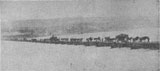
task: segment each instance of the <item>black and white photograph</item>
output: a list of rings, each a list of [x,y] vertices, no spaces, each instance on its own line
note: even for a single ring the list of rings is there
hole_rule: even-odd
[[[1,27],[0,29],[1,33],[0,54],[0,71],[160,71],[160,33],[160,0],[0,0],[0,23]]]

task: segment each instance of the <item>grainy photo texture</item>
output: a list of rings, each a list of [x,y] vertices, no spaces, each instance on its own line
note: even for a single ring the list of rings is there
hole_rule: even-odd
[[[160,7],[159,0],[0,0],[0,13],[1,35],[1,54],[0,58],[1,62],[0,71],[160,71],[160,57],[159,48],[160,38],[159,34],[160,28],[159,21]]]

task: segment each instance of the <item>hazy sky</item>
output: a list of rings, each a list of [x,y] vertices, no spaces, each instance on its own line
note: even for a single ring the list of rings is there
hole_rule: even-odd
[[[0,5],[1,15],[0,17],[2,21],[9,20],[15,20],[34,19],[44,19],[62,17],[113,17],[111,16],[124,17],[134,18],[141,17],[146,17],[150,19],[151,20],[153,20],[157,18],[158,11],[157,10],[157,0],[56,0],[52,1],[0,1]]]

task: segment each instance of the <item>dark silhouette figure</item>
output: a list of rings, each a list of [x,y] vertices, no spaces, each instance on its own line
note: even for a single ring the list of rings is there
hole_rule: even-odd
[[[137,36],[138,37],[133,38],[133,42],[135,42],[139,40],[141,38]]]
[[[104,40],[105,38],[105,42],[110,43],[114,42],[115,38],[105,37]]]
[[[53,35],[50,39],[50,40],[56,42],[61,40],[59,39]]]
[[[147,36],[142,37],[140,38],[140,42],[142,42],[146,40],[148,41],[146,42],[150,42],[150,38]]]
[[[132,36],[131,38],[130,36],[128,39],[128,42],[132,42],[133,40]]]
[[[83,38],[70,38],[70,41],[73,42],[82,42]]]
[[[32,39],[32,42],[36,42],[38,40],[36,39]]]
[[[99,37],[93,39],[97,42],[102,40],[101,39],[100,37]]]
[[[93,38],[91,37],[90,37],[86,39],[88,43],[89,42],[92,42]]]
[[[129,36],[126,34],[120,34],[116,36],[117,43],[118,42],[128,42],[128,40]]]
[[[69,40],[69,38],[61,38],[61,41],[68,42]]]

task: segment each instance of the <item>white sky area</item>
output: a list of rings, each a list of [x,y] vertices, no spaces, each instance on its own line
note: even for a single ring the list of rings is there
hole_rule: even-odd
[[[116,17],[127,17],[131,18],[144,17],[148,18],[152,21],[156,21],[154,20],[157,19],[158,12],[157,8],[157,0],[55,0],[53,1],[0,1],[0,6],[1,14],[0,19],[1,17],[1,21],[19,20],[32,19],[50,19],[68,17]]]
[[[142,27],[139,28],[143,28],[144,23],[151,28],[153,24],[158,26],[158,0],[56,0],[50,1],[52,0],[46,1],[37,1],[33,0],[27,1],[6,1],[2,0],[4,1],[0,1],[0,24],[1,22],[4,27],[6,26],[10,28],[8,29],[12,29],[12,23],[9,22],[17,20],[37,19],[53,19],[57,18],[78,17],[100,17],[109,18],[116,17],[120,20],[125,21],[128,19],[134,20],[140,22],[134,22],[137,24],[133,26],[137,26],[139,27],[142,23]],[[155,30],[156,32],[157,34],[157,30]],[[152,32],[148,32],[146,33],[150,33]],[[140,21],[143,20],[142,22]],[[135,23],[130,23],[133,24]]]

